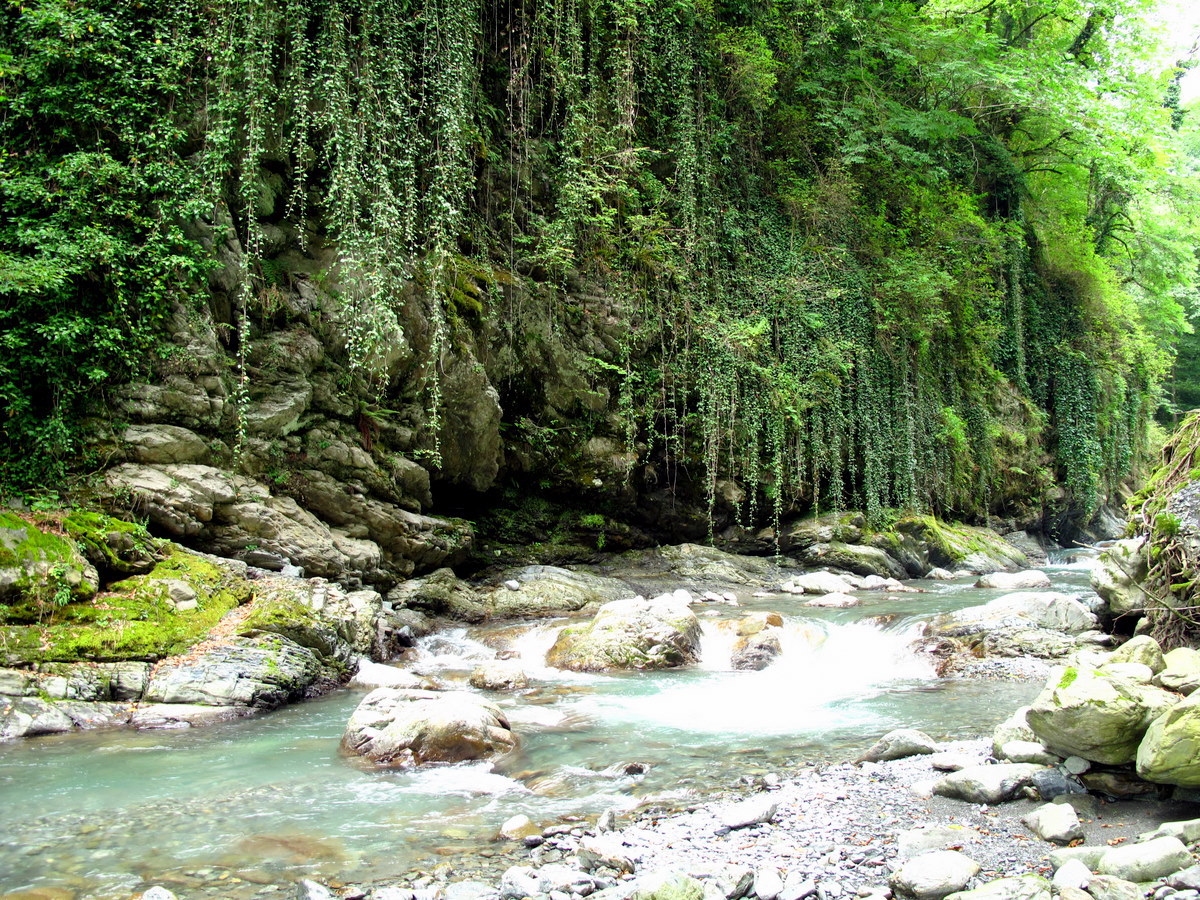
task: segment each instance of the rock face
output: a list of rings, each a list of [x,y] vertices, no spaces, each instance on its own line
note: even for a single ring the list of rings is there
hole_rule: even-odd
[[[500,708],[474,694],[463,692],[434,692],[379,688],[367,695],[351,716],[342,740],[343,748],[353,754],[383,765],[404,766],[487,758],[508,752],[515,748],[517,740]]]
[[[649,600],[639,597],[605,603],[590,623],[563,628],[547,655],[547,662],[552,666],[579,671],[602,671],[612,669],[647,669],[670,668],[693,663],[699,659],[700,626],[698,621],[686,604],[668,595]]]
[[[1133,761],[1146,730],[1156,716],[1174,703],[1174,697],[1164,691],[1090,669],[1067,667],[1053,673],[1046,687],[1033,703],[1026,717],[1031,729],[1048,748],[1064,756],[1074,755],[1098,763],[1121,764]]]

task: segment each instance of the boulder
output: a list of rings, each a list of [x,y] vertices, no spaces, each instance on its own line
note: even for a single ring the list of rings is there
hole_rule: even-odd
[[[1096,900],[1145,900],[1145,893],[1139,885],[1125,879],[1103,874],[1091,876],[1088,882],[1087,895]]]
[[[778,809],[778,801],[768,794],[741,801],[719,811],[718,816],[723,826],[731,830],[749,827],[754,825],[772,822]]]
[[[1177,837],[1161,837],[1150,841],[1113,847],[1107,850],[1100,859],[1097,868],[1099,874],[1112,876],[1131,882],[1145,882],[1164,877],[1186,868],[1196,862],[1185,846]]]
[[[851,608],[861,605],[861,600],[849,594],[838,592],[834,592],[814,597],[806,601],[805,606],[820,608]]]
[[[1148,573],[1148,551],[1144,537],[1130,540],[1117,541],[1102,552],[1092,568],[1091,583],[1093,588],[1105,602],[1111,615],[1116,616],[1126,615],[1142,609],[1146,602],[1146,596],[1140,585]]]
[[[632,590],[618,579],[598,576],[557,567],[539,565],[506,572],[502,577],[505,583],[484,594],[484,600],[492,615],[501,618],[520,618],[558,616],[577,611],[590,604],[601,604],[630,597]],[[506,582],[516,582],[515,589]]]
[[[776,612],[759,612],[746,615],[736,622],[736,635],[741,636],[751,636],[772,627],[781,628],[784,623],[781,615]]]
[[[1016,592],[1001,596],[981,606],[970,607],[937,617],[932,624],[933,633],[948,637],[969,637],[990,633],[1002,628],[1041,628],[1068,634],[1078,634],[1095,628],[1097,618],[1079,601],[1062,593],[1050,592]]]
[[[1092,877],[1091,868],[1079,859],[1069,859],[1060,866],[1053,874],[1052,885],[1055,890],[1060,890],[1067,887],[1084,890]]]
[[[1020,707],[1010,717],[995,727],[993,731],[992,754],[998,758],[1003,758],[1003,746],[1012,741],[1037,742],[1037,737],[1029,726],[1026,717],[1030,707]]]
[[[918,755],[933,754],[938,748],[937,742],[923,732],[913,729],[898,729],[887,733],[874,744],[859,758],[859,762],[883,762]]]
[[[981,836],[975,829],[957,824],[932,824],[920,826],[899,833],[896,840],[898,857],[904,859],[934,850],[943,850],[978,842]]]
[[[985,574],[976,581],[975,587],[979,588],[996,589],[1015,591],[1051,587],[1051,580],[1045,572],[1037,569],[1029,569],[1016,572],[996,572]]]
[[[383,649],[380,645],[382,598],[377,592],[369,590],[347,592],[337,585],[318,578],[304,580],[282,576],[263,576],[255,582],[256,597],[250,611],[238,628],[241,635],[278,634],[301,646],[312,649],[323,660],[349,669],[357,656],[381,656]]]
[[[1112,651],[1108,658],[1107,663],[1139,663],[1145,665],[1156,675],[1163,671],[1166,665],[1163,652],[1158,642],[1148,635],[1137,635]]]
[[[816,571],[802,574],[793,578],[790,583],[806,594],[846,594],[854,591],[854,585],[844,577],[827,571]]]
[[[501,691],[512,691],[524,689],[529,685],[528,676],[518,663],[506,661],[497,660],[488,662],[477,667],[470,675],[469,682],[472,687],[482,690]]]
[[[61,521],[63,528],[76,543],[89,562],[105,577],[148,573],[165,555],[165,542],[152,537],[144,526],[114,518],[105,514],[88,510],[75,510]]]
[[[380,687],[388,687],[406,689],[428,689],[428,681],[407,670],[391,665],[377,663],[364,659],[359,661],[357,670],[349,683],[350,687],[373,689]]]
[[[914,541],[921,547],[921,554],[926,562],[926,569],[938,567],[980,575],[989,572],[1027,567],[1028,560],[1024,553],[990,529],[942,522],[930,516],[912,516],[899,520],[892,528],[902,542]]]
[[[1074,653],[1080,647],[1076,638],[1050,629],[1033,627],[1029,628],[1010,627],[984,633],[974,649],[983,656],[1008,658],[1031,657],[1050,660],[1060,660]]]
[[[434,692],[379,688],[367,695],[352,714],[342,739],[342,747],[347,751],[376,763],[395,766],[411,766],[437,762],[453,762],[497,756],[514,750],[517,740],[500,708],[477,695],[460,691]]]
[[[731,667],[736,670],[749,670],[758,671],[766,668],[782,653],[781,628],[771,627],[764,630],[738,637],[735,642],[731,654]]]
[[[639,597],[605,603],[590,623],[564,627],[547,655],[547,661],[551,666],[578,671],[602,671],[616,669],[652,669],[677,667],[698,661],[701,631],[698,621],[687,605],[669,596],[649,600]]]
[[[1031,786],[1035,775],[1046,767],[1030,764],[1009,763],[996,765],[982,765],[966,768],[949,774],[938,780],[933,787],[934,794],[977,804],[996,804],[1014,799],[1026,788]]]
[[[1075,809],[1066,803],[1047,803],[1026,815],[1022,820],[1034,834],[1043,840],[1060,845],[1065,845],[1077,840],[1082,840],[1084,836],[1083,829]]]
[[[582,838],[575,853],[582,869],[589,871],[601,867],[611,868],[621,872],[635,872],[637,861],[631,849],[615,833]]]
[[[1061,758],[1049,752],[1044,745],[1036,741],[1012,740],[1002,745],[998,757],[1007,761],[1017,763],[1027,763],[1048,766],[1053,766],[1061,762]]]
[[[337,676],[312,649],[301,646],[280,635],[264,634],[254,638],[238,638],[215,645],[198,653],[168,659],[152,672],[143,700],[150,703],[189,704],[207,706],[240,706],[269,709],[304,698],[319,682],[333,683]]]
[[[165,424],[134,424],[127,427],[122,436],[128,458],[138,463],[202,463],[207,462],[210,451],[203,439],[192,430],[178,426]]]
[[[1034,701],[1026,717],[1032,730],[1046,747],[1063,756],[1075,755],[1094,762],[1117,765],[1133,761],[1145,731],[1156,714],[1173,701],[1165,692],[1093,670],[1065,667],[1054,671],[1044,689]]]
[[[997,879],[972,890],[958,892],[950,895],[951,900],[1051,900],[1051,882],[1039,875],[1028,874]]]
[[[887,553],[877,547],[838,542],[812,544],[804,550],[799,558],[804,565],[813,567],[822,566],[843,570],[861,576],[872,576],[897,579],[907,578],[908,574],[903,565]]]
[[[980,870],[979,864],[962,853],[952,850],[940,850],[921,854],[902,863],[889,879],[891,886],[897,893],[921,900],[941,900],[949,895],[963,890]]]
[[[1147,781],[1191,787],[1200,787],[1200,693],[1194,693],[1155,719],[1149,726],[1136,752],[1136,767],[1138,775]]]
[[[656,570],[695,585],[727,584],[765,587],[778,581],[779,567],[769,558],[734,554],[703,544],[686,543],[663,546],[645,552],[640,558],[641,564],[650,570]]]
[[[1200,685],[1200,651],[1189,647],[1180,647],[1163,655],[1163,667],[1156,677],[1154,682],[1165,689],[1188,695],[1194,692]]]

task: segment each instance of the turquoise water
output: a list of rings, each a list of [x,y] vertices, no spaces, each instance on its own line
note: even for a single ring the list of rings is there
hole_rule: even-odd
[[[518,651],[534,682],[529,692],[499,696],[523,742],[519,752],[499,765],[469,764],[405,772],[375,771],[341,755],[338,746],[344,724],[363,694],[347,690],[258,718],[177,731],[83,733],[0,745],[0,797],[8,814],[0,845],[0,892],[55,886],[76,897],[124,897],[149,879],[220,896],[253,896],[262,883],[308,876],[347,881],[391,877],[497,850],[496,829],[507,817],[523,812],[539,824],[651,803],[670,805],[732,785],[739,776],[788,771],[804,763],[851,757],[892,727],[918,727],[941,739],[982,734],[1036,692],[1037,685],[943,679],[908,648],[922,618],[984,601],[1004,592],[975,590],[967,579],[944,583],[913,582],[929,592],[871,599],[855,610],[809,610],[793,596],[742,597],[742,608],[696,606],[705,628],[704,662],[686,671],[605,676],[572,674],[546,668],[542,659],[562,620],[514,629],[454,629],[425,642],[413,666],[451,682],[462,681],[475,665],[501,647]],[[778,611],[785,617],[784,656],[763,672],[734,672],[727,666],[732,634],[721,624],[758,608]],[[1086,567],[1050,569],[1059,590],[1086,590]]]

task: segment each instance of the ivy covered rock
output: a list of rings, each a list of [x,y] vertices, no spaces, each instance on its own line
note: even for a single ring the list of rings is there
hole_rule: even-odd
[[[48,609],[75,601],[89,600],[99,588],[99,576],[95,567],[86,559],[72,540],[47,531],[11,512],[0,510],[0,621],[31,617],[37,619]]]
[[[1177,702],[1178,697],[1163,690],[1091,669],[1065,667],[1055,671],[1044,689],[1034,701],[1026,715],[1026,720],[1036,736],[1046,747],[1062,756],[1077,756],[1093,762],[1116,765],[1132,762],[1151,722]]]
[[[342,739],[342,747],[348,752],[379,764],[401,767],[489,758],[509,752],[516,747],[517,739],[499,707],[475,694],[460,691],[438,692],[377,688],[364,698],[351,716]]]
[[[578,671],[601,671],[627,669],[657,669],[678,667],[696,662],[699,658],[701,632],[698,620],[685,603],[667,595],[649,600],[639,597],[605,603],[591,622],[564,627],[547,655],[548,665]]]

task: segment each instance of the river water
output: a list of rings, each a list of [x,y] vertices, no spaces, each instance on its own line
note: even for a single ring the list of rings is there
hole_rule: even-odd
[[[253,719],[182,731],[110,731],[58,736],[0,745],[0,792],[5,824],[0,840],[0,891],[62,889],[61,897],[122,898],[147,880],[164,880],[188,897],[187,886],[230,897],[255,896],[263,884],[309,877],[348,882],[394,877],[490,857],[502,850],[496,830],[510,816],[523,812],[540,825],[648,805],[672,806],[734,786],[738,779],[854,756],[893,727],[916,727],[942,739],[981,735],[1038,692],[1039,684],[937,677],[930,660],[914,653],[910,645],[923,620],[942,612],[984,602],[1004,592],[972,588],[973,577],[947,582],[911,582],[923,593],[863,595],[863,606],[844,610],[808,609],[796,595],[757,596],[738,588],[740,606],[696,605],[705,631],[702,664],[683,671],[605,675],[574,674],[545,667],[544,654],[564,620],[446,631],[422,640],[411,666],[463,687],[471,669],[500,650],[517,651],[531,677],[530,691],[496,696],[522,739],[520,752],[501,766],[465,764],[405,772],[371,770],[338,753],[344,724],[363,693],[347,690]],[[762,672],[736,672],[728,666],[733,632],[721,623],[760,609],[780,612],[785,620],[782,657]],[[1048,566],[1055,589],[1077,594],[1087,590],[1087,560]]]

